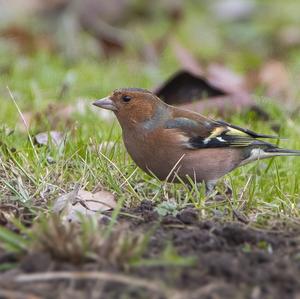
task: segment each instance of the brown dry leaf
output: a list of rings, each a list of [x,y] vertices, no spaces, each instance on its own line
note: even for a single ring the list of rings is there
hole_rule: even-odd
[[[114,196],[111,192],[107,191],[99,191],[95,193],[90,192],[82,189],[79,190],[78,186],[71,192],[66,194],[59,197],[54,204],[53,208],[53,212],[61,215],[64,221],[73,222],[80,222],[80,215],[87,216],[91,216],[99,214],[103,212],[111,210],[115,208],[117,204]]]
[[[228,93],[234,93],[245,92],[247,87],[246,83],[245,78],[237,74],[231,70],[227,68],[222,65],[213,63],[209,65],[206,71],[206,76],[210,84],[214,86],[219,88]]]
[[[288,25],[279,30],[278,35],[278,40],[280,44],[281,45],[287,47],[296,47],[300,45],[300,37],[299,26],[295,25]]]
[[[7,225],[10,221],[12,219],[19,216],[19,211],[17,206],[7,204],[4,204],[0,205],[0,225]]]
[[[190,51],[182,46],[181,44],[174,40],[173,39],[172,46],[173,50],[176,57],[183,69],[189,72],[206,80],[209,84],[215,88],[221,89],[224,93],[230,93],[245,92],[247,88],[246,79],[231,70],[220,64],[214,63],[208,65],[206,69],[203,68],[198,61]]]
[[[266,94],[271,97],[276,97],[285,100],[291,97],[290,92],[291,89],[289,75],[286,66],[280,61],[273,60],[268,62],[263,66],[258,75],[258,84],[263,85],[266,89]]]
[[[214,82],[213,84],[206,78],[197,75],[185,70],[181,70],[174,75],[162,85],[153,91],[168,104],[174,105],[200,113],[207,113],[224,117],[225,118],[229,116],[233,113],[239,113],[248,110],[254,111],[257,115],[263,119],[267,119],[269,118],[268,114],[257,105],[248,93],[237,88],[240,85],[236,83],[231,85],[231,87],[225,90],[221,88]],[[235,81],[231,79],[234,82],[240,82],[237,80]],[[228,91],[232,89],[232,93]]]
[[[204,78],[191,73],[191,72],[185,70],[181,70],[176,73],[164,83],[160,86],[154,90],[155,94],[169,104],[182,104],[205,98],[219,96],[224,96],[226,93],[219,89],[213,86]]]
[[[234,113],[240,113],[247,109],[254,110],[257,114],[263,118],[267,117],[253,102],[250,96],[244,93],[245,94],[240,94],[234,95],[236,94],[225,96],[220,96],[211,98],[207,98],[199,101],[196,101],[182,105],[181,106],[182,108],[198,112],[209,113],[215,113],[219,116],[225,118]]]
[[[211,1],[209,4],[209,8],[210,8],[212,12],[218,20],[227,21],[237,21],[246,20],[250,18],[255,12],[258,6],[258,5],[255,0],[217,0],[215,1]]]
[[[248,86],[245,78],[228,69],[222,65],[214,63],[209,65],[204,69],[198,61],[189,50],[185,48],[175,40],[172,41],[175,56],[183,69],[177,72],[163,84],[153,91],[167,103],[173,105],[178,105],[183,108],[190,109],[199,113],[210,113],[214,115],[225,117],[229,116],[233,113],[238,113],[249,110],[253,111],[260,117],[265,120],[269,119],[268,114],[257,105],[251,96],[248,91]]]
[[[61,145],[64,139],[64,134],[61,132],[55,131],[51,131],[49,132],[42,132],[36,135],[35,136],[34,138],[37,144],[42,145],[49,145],[47,144],[52,143],[56,146],[57,146]],[[50,136],[50,141],[49,139]]]
[[[45,131],[49,128],[52,130],[60,129],[59,128],[62,124],[64,128],[72,128],[74,124],[74,121],[71,116],[75,109],[73,105],[69,105],[54,103],[50,103],[44,110],[37,112],[33,113],[29,111],[23,113],[23,117],[25,120],[28,127],[34,126],[38,128],[42,131],[45,130]],[[24,125],[22,118],[20,118],[17,124],[17,128],[22,132],[26,132],[26,128]]]
[[[54,41],[51,38],[51,36],[44,34],[34,34],[28,30],[22,27],[15,26],[11,26],[1,31],[0,34],[1,38],[4,38],[11,42],[12,42],[18,46],[18,48],[21,52],[29,54],[41,49],[45,50],[54,51],[55,49]]]

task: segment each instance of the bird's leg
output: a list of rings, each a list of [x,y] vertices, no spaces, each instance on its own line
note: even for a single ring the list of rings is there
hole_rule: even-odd
[[[206,192],[206,196],[209,197],[213,194],[217,181],[218,180],[209,180],[211,181],[206,181],[205,184]]]

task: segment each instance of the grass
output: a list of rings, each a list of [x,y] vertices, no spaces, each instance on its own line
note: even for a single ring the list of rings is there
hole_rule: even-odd
[[[62,223],[61,218],[56,215],[49,217],[42,216],[31,228],[25,227],[22,223],[16,220],[12,222],[18,228],[19,232],[13,232],[4,227],[0,227],[0,240],[3,246],[6,251],[15,253],[18,257],[35,252],[46,252],[52,256],[55,260],[66,261],[78,265],[88,261],[97,263],[101,266],[108,265],[124,268],[128,268],[132,265],[136,265],[141,261],[150,236],[142,234],[137,231],[131,232],[126,226],[118,225],[107,234],[109,227],[104,227],[100,228],[96,218],[92,217],[85,218],[81,214],[81,225],[79,226],[75,223]],[[176,257],[176,253],[172,252],[172,257]]]
[[[20,123],[19,108],[22,114],[27,111],[36,112],[46,109],[47,104],[56,102],[58,111],[63,103],[70,106],[75,105],[76,99],[83,97],[90,98],[86,103],[91,103],[93,98],[100,98],[118,86],[140,86],[149,88],[155,84],[143,70],[135,71],[136,77],[125,75],[133,65],[121,65],[116,75],[116,68],[109,62],[101,65],[94,62],[80,63],[71,68],[76,80],[69,88],[69,92],[62,101],[56,100],[57,93],[69,72],[59,58],[45,53],[30,57],[16,57],[15,65],[19,64],[18,60],[27,60],[24,70],[14,69],[8,78],[4,81],[14,96],[17,106],[13,103],[12,99],[5,87],[1,94],[1,105],[0,117],[2,125],[1,134],[1,186],[1,202],[14,201],[33,209],[45,209],[58,194],[70,190],[77,182],[91,190],[98,184],[115,193],[118,199],[128,206],[134,206],[146,198],[157,202],[174,197],[179,207],[190,203],[194,204],[208,215],[211,209],[219,208],[223,210],[230,210],[243,204],[245,213],[251,215],[282,217],[298,217],[298,209],[300,162],[297,158],[278,158],[270,161],[262,161],[236,170],[220,181],[220,190],[225,180],[234,191],[234,200],[231,207],[226,203],[216,204],[212,207],[205,204],[201,188],[195,186],[194,190],[189,190],[183,185],[164,184],[140,171],[128,157],[121,140],[121,131],[113,117],[108,121],[102,119],[94,112],[75,112],[68,116],[70,125],[66,129],[64,117],[59,119],[56,129],[68,132],[66,140],[59,148],[51,144],[47,147],[34,145],[29,137],[43,129],[50,129],[52,125],[44,114],[28,133],[18,130]],[[300,148],[298,134],[300,121],[296,119],[286,121],[287,116],[275,103],[270,102],[265,106],[273,119],[277,119],[282,125],[280,134],[289,139],[281,142],[282,146],[289,148]],[[246,126],[262,132],[270,132],[270,123],[259,121],[248,115],[236,115],[230,120],[239,125]],[[239,196],[250,176],[251,178],[241,200]],[[48,163],[50,156],[56,163]],[[103,145],[100,152],[99,144]]]

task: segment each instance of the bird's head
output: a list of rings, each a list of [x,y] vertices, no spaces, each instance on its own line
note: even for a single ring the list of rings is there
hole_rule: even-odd
[[[166,105],[158,97],[151,92],[147,90],[138,88],[121,88],[113,91],[111,95],[102,99],[97,100],[92,104],[101,108],[113,111],[118,119],[122,127],[129,125],[135,125],[146,121],[152,118],[156,112],[157,108]]]

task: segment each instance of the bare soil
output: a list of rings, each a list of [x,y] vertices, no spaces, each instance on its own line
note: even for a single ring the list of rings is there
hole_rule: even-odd
[[[142,265],[126,268],[121,268],[114,266],[100,267],[95,263],[86,263],[77,265],[55,260],[49,255],[45,253],[33,253],[22,258],[17,269],[9,270],[0,274],[0,298],[156,298],[202,298],[223,299],[241,298],[258,299],[262,298],[283,299],[300,299],[300,230],[283,223],[267,230],[256,229],[238,222],[224,223],[216,220],[204,221],[200,219],[197,210],[188,208],[180,212],[176,217],[172,216],[158,217],[151,202],[144,201],[138,208],[127,212],[141,217],[140,219],[122,216],[119,221],[128,223],[130,229],[134,230],[138,229],[145,233],[153,230],[145,255],[145,260],[160,257],[168,244],[172,244],[174,248],[181,257],[195,257],[193,265]],[[20,283],[13,279],[19,274],[60,271],[71,273],[75,271],[99,271],[129,278],[127,282],[111,279],[76,279],[64,278],[39,282],[34,281]],[[0,251],[0,263],[16,261],[16,257],[12,254],[6,254]],[[144,281],[149,281],[149,286],[142,285]]]

